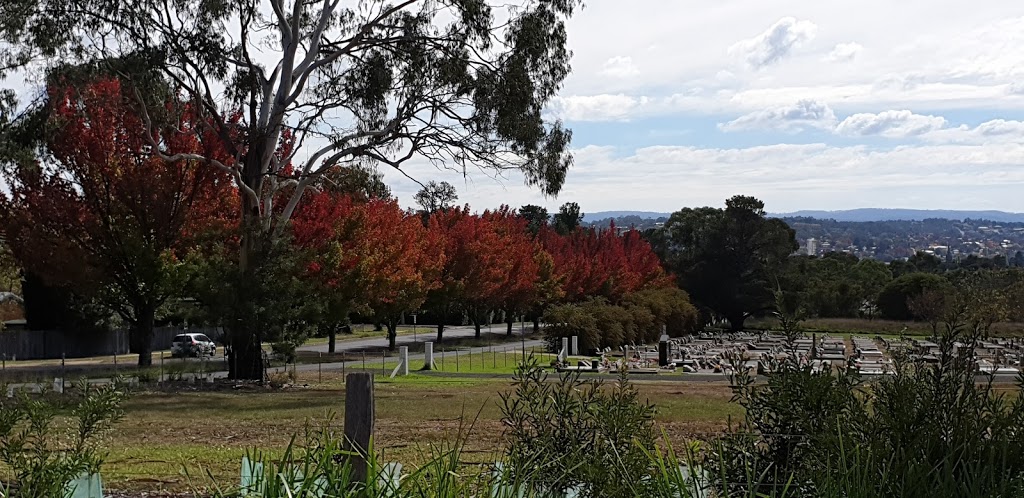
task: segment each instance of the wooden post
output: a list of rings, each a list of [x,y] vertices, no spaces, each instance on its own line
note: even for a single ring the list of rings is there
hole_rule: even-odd
[[[349,373],[346,378],[346,392],[344,422],[344,430],[346,441],[346,449],[359,454],[351,457],[352,475],[356,481],[366,482],[368,478],[367,460],[368,452],[372,450],[370,443],[374,429],[375,412],[374,403],[373,375],[369,373]]]

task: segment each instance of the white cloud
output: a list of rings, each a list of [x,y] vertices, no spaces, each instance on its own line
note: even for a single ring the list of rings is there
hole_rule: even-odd
[[[997,119],[992,121],[984,122],[974,129],[983,136],[992,136],[1015,135],[1018,140],[1024,138],[1024,122],[1012,120]]]
[[[512,173],[496,181],[477,171],[464,178],[461,171],[440,170],[423,161],[403,169],[418,180],[446,180],[457,187],[460,200],[478,211],[504,203],[515,206],[531,203],[555,209],[562,203],[576,200],[586,212],[626,208],[670,212],[685,206],[719,205],[734,194],[752,194],[766,201],[769,211],[781,212],[807,208],[840,209],[859,207],[946,207],[954,199],[963,209],[986,208],[1024,212],[1024,198],[1018,194],[1024,186],[1024,144],[1003,142],[980,144],[928,144],[880,149],[861,145],[835,146],[824,144],[779,144],[745,147],[650,146],[628,152],[614,146],[588,146],[575,150],[575,166],[570,170],[565,189],[558,198],[546,198],[534,189],[522,186],[522,178]],[[403,205],[413,205],[412,196],[420,187],[386,167],[384,172]]]
[[[826,104],[812,100],[802,100],[793,105],[775,107],[747,114],[729,122],[719,125],[720,129],[727,132],[747,130],[778,130],[791,132],[809,128],[831,129],[835,126],[836,120],[835,114]]]
[[[830,53],[826,56],[826,60],[830,62],[844,62],[849,61],[856,57],[864,48],[859,44],[854,42],[837,44]]]
[[[1007,92],[1012,95],[1024,95],[1024,81],[1014,81],[1008,85]]]
[[[798,20],[792,17],[784,17],[760,34],[752,38],[740,41],[730,47],[729,53],[742,56],[748,65],[756,70],[777,62],[787,56],[793,48],[816,37],[817,27],[813,22],[805,20]]]
[[[639,74],[639,70],[634,66],[632,58],[627,56],[615,56],[606,61],[601,71],[601,74],[618,78],[623,78]]]
[[[892,138],[902,138],[920,135],[941,129],[946,125],[946,121],[943,117],[937,116],[915,114],[908,110],[889,110],[877,114],[867,113],[860,113],[851,115],[838,124],[835,130],[837,134],[851,136],[869,136],[874,135]]]
[[[925,134],[922,138],[927,141],[937,143],[982,144],[997,143],[1024,143],[1024,121],[996,119],[984,122],[973,128],[966,125],[939,130]]]
[[[557,117],[570,121],[622,121],[629,120],[632,112],[649,101],[646,97],[636,97],[620,94],[601,94],[603,95],[555,97],[548,109]]]
[[[912,72],[903,74],[887,74],[875,80],[874,85],[875,89],[882,90],[888,89],[900,91],[910,91],[914,90],[920,85],[924,83],[926,79],[924,74]]]

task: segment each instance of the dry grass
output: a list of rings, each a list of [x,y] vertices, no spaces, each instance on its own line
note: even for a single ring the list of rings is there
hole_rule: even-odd
[[[163,488],[179,490],[190,487],[181,469],[201,478],[207,470],[221,482],[231,483],[237,480],[240,457],[253,448],[274,452],[286,447],[294,434],[301,434],[307,424],[333,424],[340,432],[345,397],[338,373],[325,373],[322,383],[303,388],[270,391],[261,389],[179,392],[146,392],[135,395],[126,406],[128,415],[109,439],[110,457],[102,473],[113,487],[150,490]],[[509,389],[508,381],[414,376],[399,380],[378,382],[376,386],[376,445],[386,460],[414,466],[427,453],[424,449],[446,437],[451,437],[464,426],[473,423],[473,431],[466,444],[466,459],[486,462],[501,448],[500,393]],[[676,443],[722,430],[728,417],[741,414],[738,407],[729,403],[730,390],[722,384],[650,382],[637,384],[642,393],[658,406],[657,424]],[[298,383],[316,383],[316,373],[299,373]]]

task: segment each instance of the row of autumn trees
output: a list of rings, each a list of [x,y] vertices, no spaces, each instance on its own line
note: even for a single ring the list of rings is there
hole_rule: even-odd
[[[299,341],[317,332],[333,338],[355,313],[386,326],[392,348],[402,315],[422,309],[435,317],[441,341],[445,324],[465,318],[478,329],[500,315],[511,330],[513,317],[526,317],[537,323],[554,307],[586,302],[650,310],[642,317],[643,333],[665,326],[680,334],[697,321],[685,294],[678,290],[649,245],[636,231],[579,229],[578,206],[569,205],[551,221],[541,207],[527,206],[518,212],[506,207],[480,213],[441,203],[418,213],[401,209],[375,171],[359,167],[333,168],[318,178],[291,214],[286,236],[249,249],[260,256],[244,265],[239,261],[245,223],[240,215],[238,188],[227,172],[186,156],[173,162],[147,153],[147,129],[117,79],[101,79],[85,85],[50,84],[41,156],[4,167],[4,178],[11,191],[0,196],[0,218],[6,243],[29,277],[66,290],[80,300],[114,313],[130,327],[131,351],[140,353],[140,365],[148,364],[154,324],[184,298],[198,302],[208,322],[230,328],[242,323],[260,342]],[[208,157],[220,157],[219,141],[195,132],[203,125],[188,103],[169,99],[155,140]],[[594,341],[594,346],[613,346],[642,337],[618,332]],[[292,194],[286,184],[278,195],[285,200]],[[286,141],[280,157],[290,156]]]
[[[234,185],[233,208],[217,211],[224,218],[237,218],[238,231],[224,242],[238,245],[230,268],[208,282],[225,290],[207,300],[230,309],[222,318],[232,351],[231,376],[258,380],[264,375],[261,340],[265,330],[277,328],[274,317],[296,308],[286,300],[258,299],[270,290],[299,291],[300,276],[274,273],[295,262],[289,246],[291,218],[336,168],[348,171],[371,165],[402,171],[412,162],[426,162],[462,173],[513,174],[544,195],[558,195],[572,163],[571,131],[544,110],[571,71],[567,22],[582,5],[581,0],[527,1],[513,5],[487,0],[449,2],[368,0],[357,2],[298,0],[209,1],[205,0],[33,0],[0,3],[0,37],[6,42],[0,53],[0,81],[39,90],[68,73],[115,75],[126,85],[124,93],[142,119],[127,134],[143,137],[144,149],[132,151],[141,162],[153,157],[174,165],[167,168],[188,174],[222,175]],[[50,121],[52,105],[37,95],[2,86],[0,90],[0,161],[26,168],[37,162],[52,166],[39,150],[20,143],[41,138],[40,125]],[[117,261],[119,275],[127,274],[122,267],[146,264],[158,271],[192,242],[182,241],[178,230],[154,232],[140,220],[138,228],[150,251],[167,259]],[[116,286],[131,289],[125,300],[156,302],[163,298],[158,286],[119,277]],[[148,311],[132,318],[145,329]],[[182,120],[180,101],[192,117]],[[22,192],[13,192],[15,205],[22,202]],[[162,237],[178,238],[168,248]]]

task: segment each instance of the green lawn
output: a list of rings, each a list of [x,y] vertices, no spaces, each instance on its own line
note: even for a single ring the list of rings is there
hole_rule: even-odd
[[[523,360],[522,350],[511,348],[497,348],[489,352],[470,354],[464,352],[457,354],[453,351],[435,352],[434,358],[436,371],[450,373],[501,374],[512,374]],[[531,355],[543,366],[547,366],[556,355],[527,351],[527,355]]]

